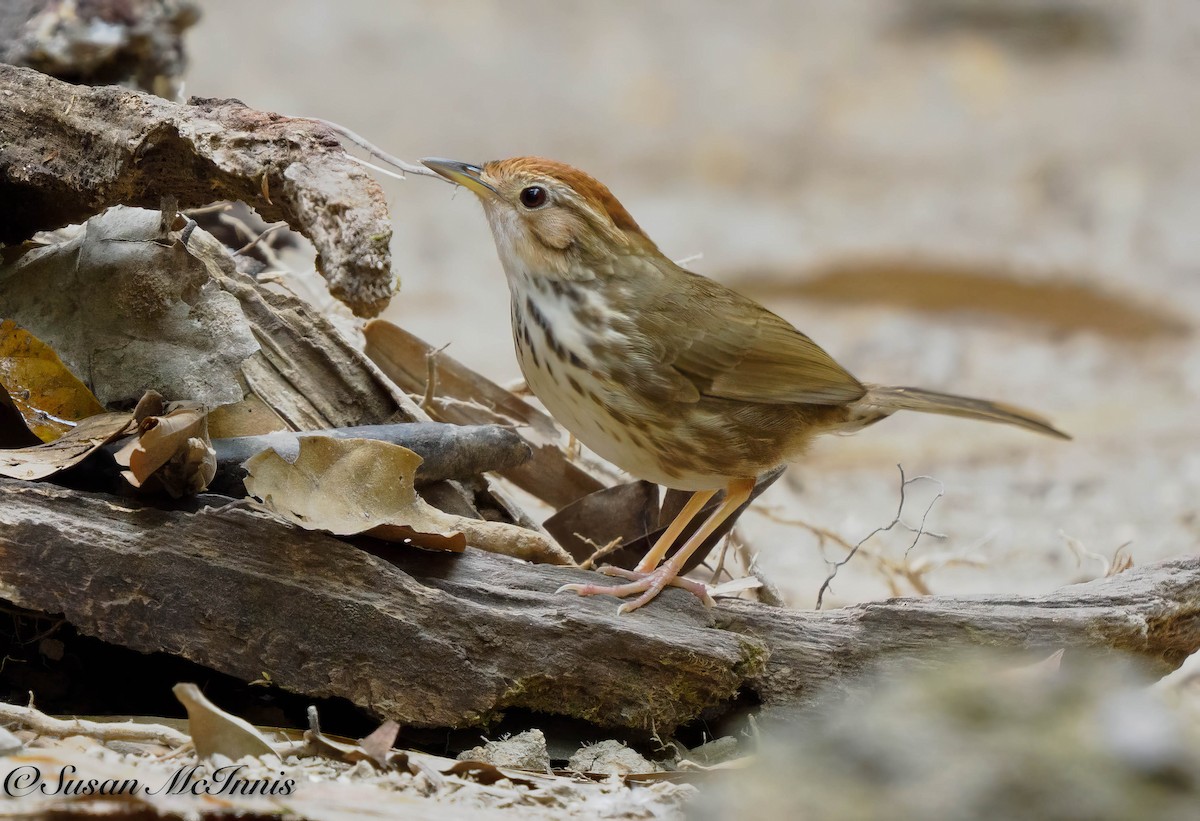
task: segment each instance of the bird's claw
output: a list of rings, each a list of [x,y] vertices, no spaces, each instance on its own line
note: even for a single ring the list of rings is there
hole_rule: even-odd
[[[691,592],[708,607],[714,606],[714,602],[708,592],[707,586],[700,582],[679,577],[674,569],[665,565],[649,573],[608,566],[603,567],[599,570],[606,575],[629,579],[630,583],[613,586],[606,586],[594,584],[566,584],[559,588],[557,592],[574,592],[582,596],[607,595],[622,598],[641,594],[636,600],[622,604],[618,609],[618,613],[623,614],[639,608],[650,602],[667,586],[675,586]]]

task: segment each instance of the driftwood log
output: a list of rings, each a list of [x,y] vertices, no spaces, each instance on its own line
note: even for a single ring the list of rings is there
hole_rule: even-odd
[[[793,611],[734,601],[706,610],[689,594],[670,588],[652,605],[628,616],[617,616],[613,600],[554,594],[560,584],[587,576],[580,570],[531,565],[471,550],[454,557],[345,541],[297,530],[248,510],[169,512],[46,485],[7,480],[0,482],[0,597],[24,607],[63,615],[82,632],[141,651],[164,651],[249,680],[266,671],[284,689],[312,696],[339,696],[409,726],[454,727],[486,723],[513,707],[585,719],[598,725],[669,731],[680,723],[727,709],[739,694],[759,699],[767,708],[786,709],[811,704],[823,688],[846,686],[878,664],[925,659],[975,646],[1040,650],[1098,648],[1133,653],[1162,673],[1200,647],[1200,556],[1176,559],[1034,597],[993,596],[898,599],[824,612]]]

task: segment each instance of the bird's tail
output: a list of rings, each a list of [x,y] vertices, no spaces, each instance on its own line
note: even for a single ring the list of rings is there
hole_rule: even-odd
[[[1045,418],[1021,408],[1001,403],[909,387],[898,387],[869,385],[866,395],[854,405],[865,424],[873,420],[869,418],[873,413],[877,419],[899,410],[906,410],[963,417],[1010,424],[1040,433],[1064,439],[1071,439],[1069,435],[1057,429]]]

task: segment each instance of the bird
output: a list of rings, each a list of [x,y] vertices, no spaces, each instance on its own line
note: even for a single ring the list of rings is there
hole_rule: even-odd
[[[628,600],[618,608],[622,614],[646,605],[668,586],[684,587],[707,605],[713,604],[705,584],[680,576],[689,556],[749,499],[758,477],[781,465],[798,460],[817,434],[855,432],[901,409],[1005,423],[1062,439],[1071,438],[1037,414],[1011,405],[928,390],[860,382],[803,332],[759,303],[710,278],[686,270],[667,258],[605,185],[576,167],[541,157],[519,157],[478,164],[435,158],[421,160],[430,170],[474,193],[482,204],[508,284],[512,329],[518,362],[530,390],[557,421],[593,452],[635,477],[693,494],[634,570],[606,566],[601,572],[626,579],[621,585],[570,584],[558,589],[586,596],[609,595]],[[664,561],[683,532],[720,490],[725,496],[691,537]]]

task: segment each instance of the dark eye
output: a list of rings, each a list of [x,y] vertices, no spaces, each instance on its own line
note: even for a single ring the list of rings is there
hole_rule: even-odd
[[[520,193],[520,200],[523,206],[529,209],[537,208],[545,204],[547,200],[547,193],[544,188],[537,186],[530,186],[523,189]]]

